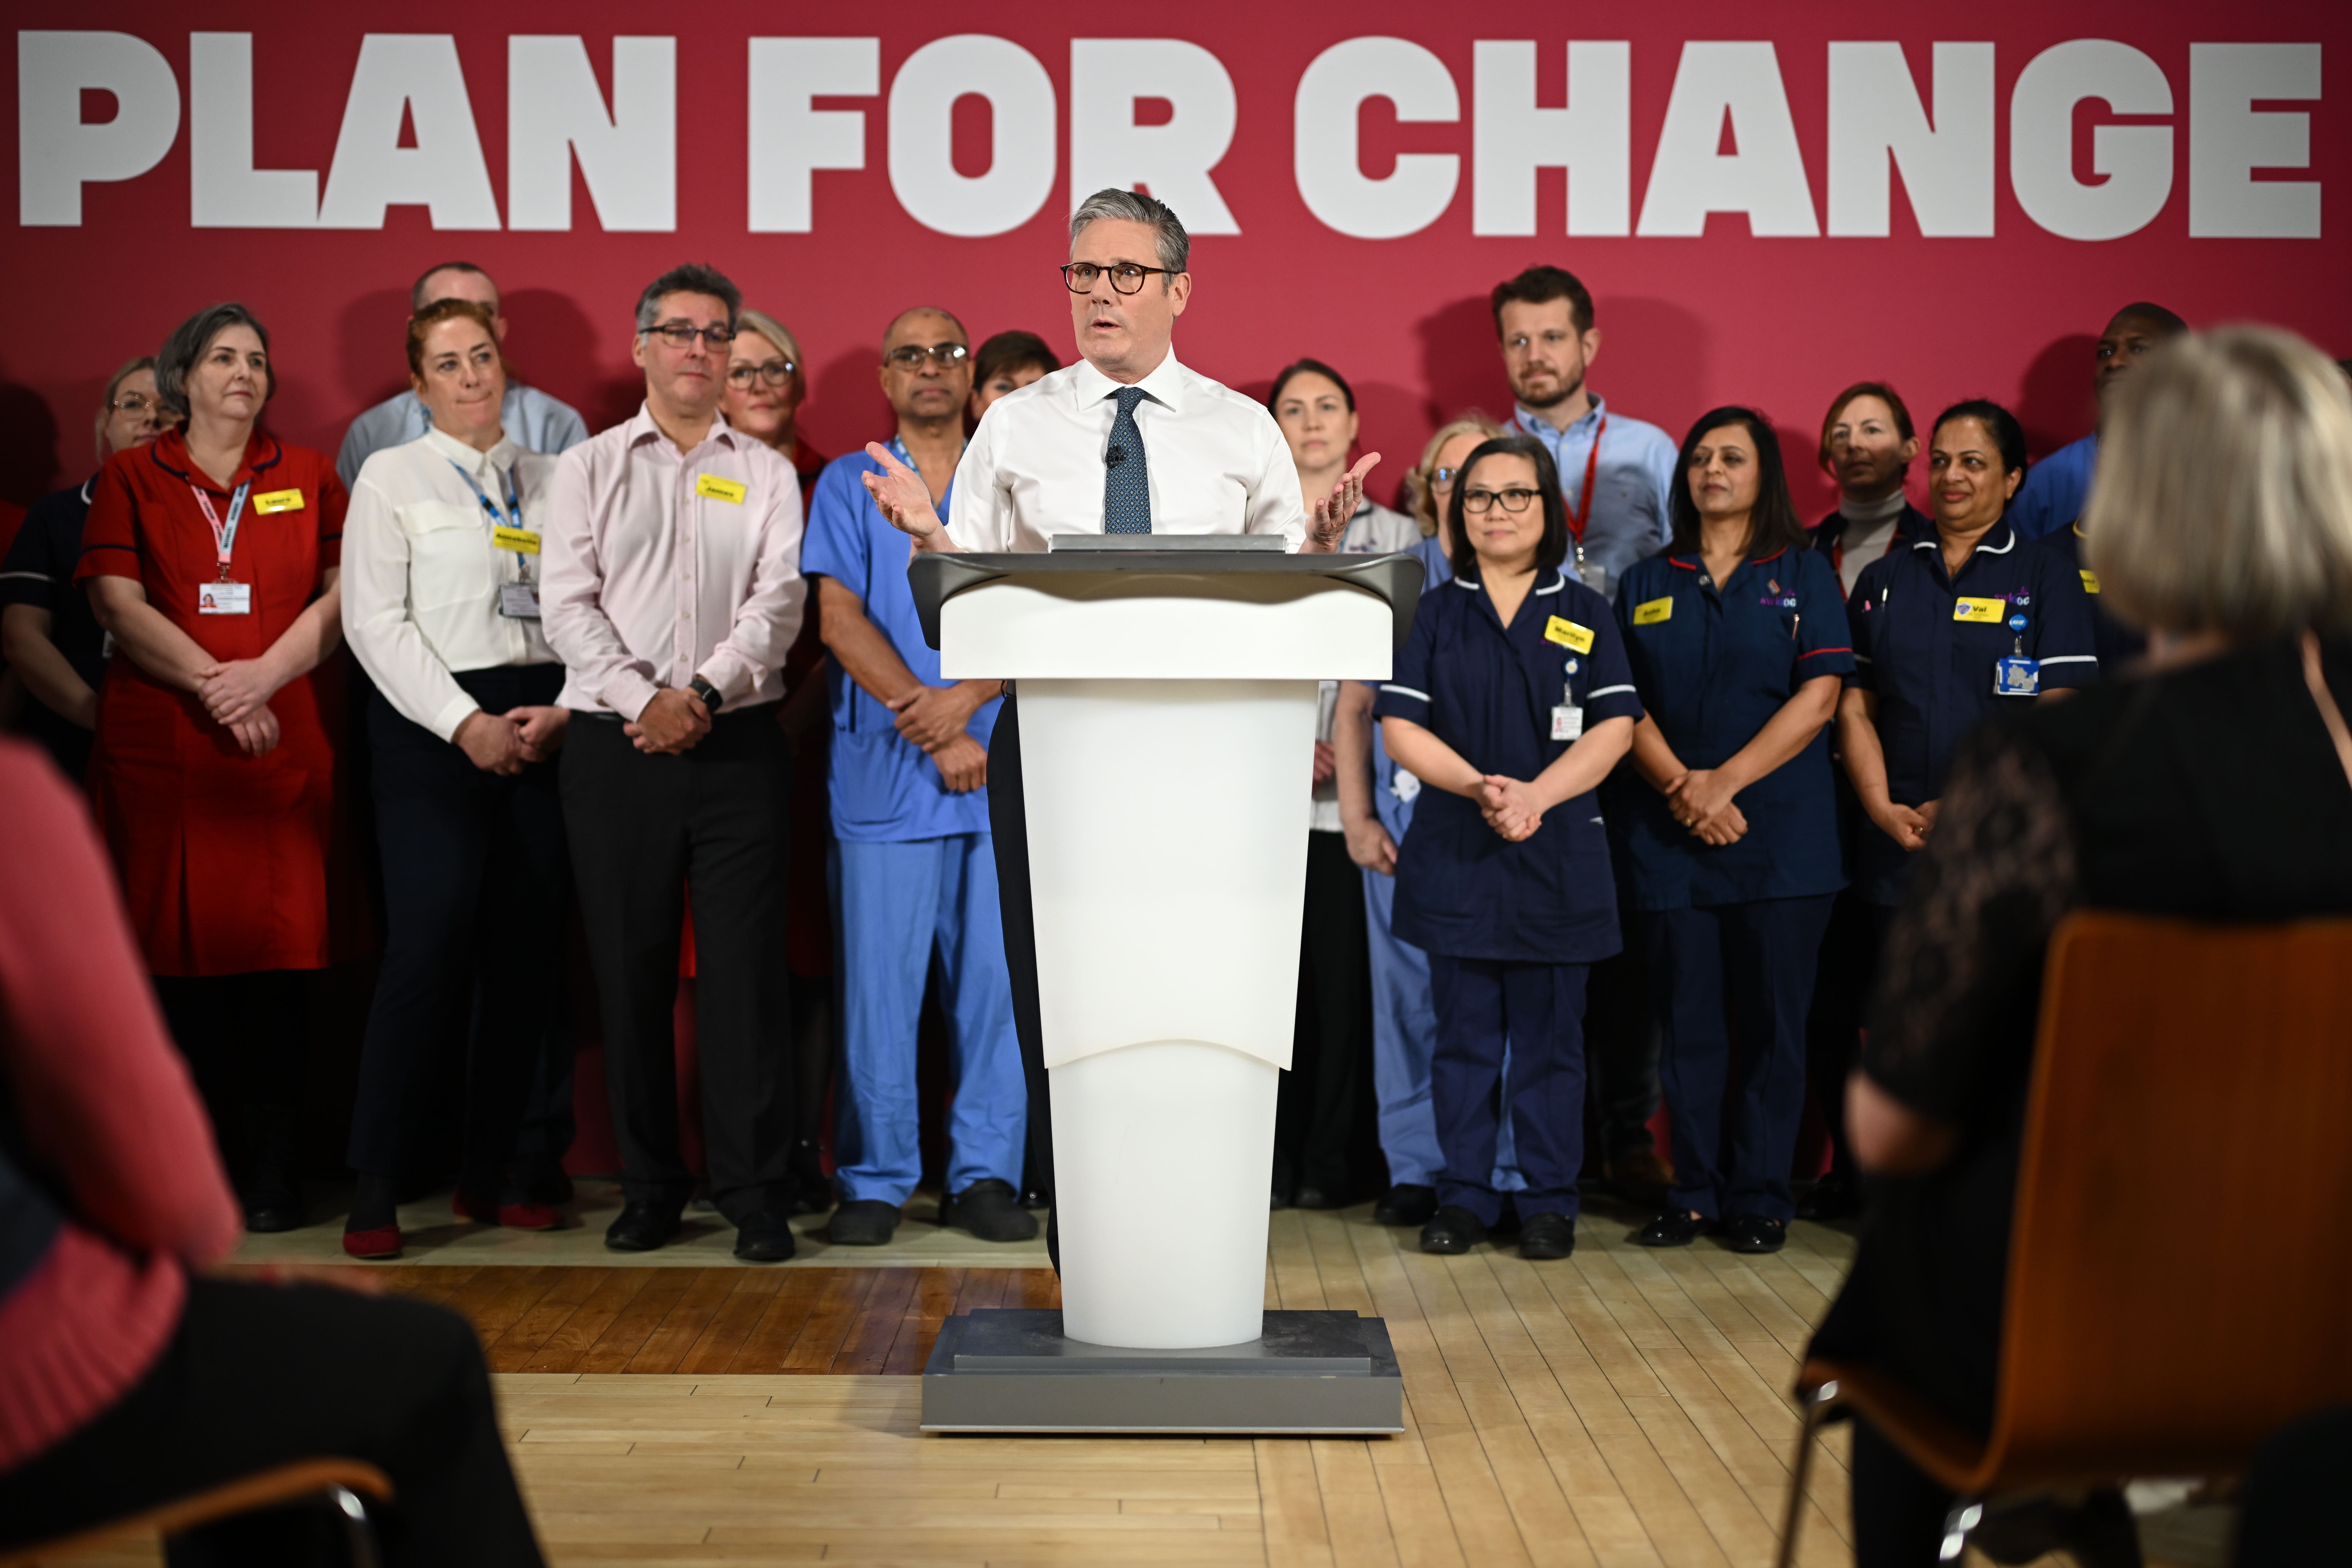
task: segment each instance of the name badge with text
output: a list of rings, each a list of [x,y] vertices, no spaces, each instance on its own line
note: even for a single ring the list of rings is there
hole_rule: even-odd
[[[304,493],[297,488],[253,495],[252,503],[257,513],[265,515],[305,510]]]
[[[2009,613],[2009,602],[2003,598],[1965,597],[1957,599],[1953,618],[1957,622],[1969,623],[1998,624],[2005,620]]]
[[[698,478],[694,492],[699,497],[721,500],[739,505],[744,501],[748,494],[748,486],[742,482],[728,479],[716,475],[705,474]]]
[[[1580,654],[1590,653],[1593,645],[1594,634],[1590,628],[1557,616],[1548,617],[1545,634],[1546,640],[1564,646]]]
[[[215,582],[199,584],[197,591],[197,610],[200,615],[241,616],[251,613],[251,584],[229,582]]]
[[[540,619],[541,616],[538,586],[530,583],[511,583],[499,585],[499,613],[503,617],[512,618]]]
[[[1673,600],[1668,596],[1640,603],[1635,606],[1633,620],[1636,626],[1654,625],[1670,620],[1673,610]]]
[[[537,531],[503,525],[494,526],[494,542],[498,548],[514,551],[522,554],[538,555],[541,552],[541,536]]]
[[[2095,595],[2100,593],[2100,584],[2096,573],[2087,569],[2081,569],[2080,575],[2083,586],[2086,593]]]

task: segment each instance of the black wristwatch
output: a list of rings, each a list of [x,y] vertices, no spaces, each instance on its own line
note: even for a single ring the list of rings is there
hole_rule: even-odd
[[[715,713],[721,708],[724,700],[721,694],[708,679],[697,674],[690,681],[688,689],[701,700],[709,710]]]

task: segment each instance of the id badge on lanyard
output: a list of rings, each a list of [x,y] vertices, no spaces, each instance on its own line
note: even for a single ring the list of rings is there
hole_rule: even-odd
[[[1582,707],[1575,701],[1572,682],[1564,682],[1561,702],[1551,709],[1549,737],[1552,741],[1574,742],[1581,737],[1583,727]],[[1573,674],[1576,660],[1570,660],[1570,673]]]
[[[2015,634],[2012,655],[1996,660],[1994,692],[1997,697],[2037,697],[2041,691],[2038,659],[2023,656],[2022,632],[2027,623],[2024,615],[2011,616],[2008,624]]]
[[[492,525],[493,548],[515,552],[519,580],[499,585],[499,615],[505,618],[539,619],[541,616],[538,586],[533,579],[532,561],[541,552],[540,533],[525,527],[514,470],[506,472],[506,508],[503,513],[471,474],[451,458],[451,465],[476,496]]]
[[[1582,486],[1575,501],[1564,503],[1580,580],[1585,559],[1583,542],[1593,510],[1593,488],[1597,474],[1598,452],[1606,430],[1607,417],[1604,412],[1597,424],[1593,440],[1589,449]]]
[[[214,535],[216,547],[217,580],[198,585],[197,610],[200,615],[239,616],[252,614],[252,584],[231,580],[231,566],[234,543],[250,489],[249,479],[235,488],[225,522],[206,491],[193,484],[189,486]]]

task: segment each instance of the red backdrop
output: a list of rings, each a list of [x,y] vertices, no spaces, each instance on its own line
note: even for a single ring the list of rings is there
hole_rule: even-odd
[[[138,174],[81,184],[79,224],[28,223],[23,188],[4,253],[11,318],[0,351],[0,494],[22,499],[88,469],[89,415],[105,374],[205,301],[241,297],[272,326],[281,386],[272,420],[286,438],[331,448],[353,412],[401,385],[404,287],[425,264],[459,256],[488,266],[506,288],[514,363],[602,426],[634,405],[628,315],[637,288],[675,260],[712,260],[802,335],[812,384],[804,429],[831,452],[887,429],[872,375],[878,331],[901,306],[935,301],[960,313],[976,335],[1021,325],[1069,342],[1057,264],[1070,176],[1072,37],[1122,32],[1186,38],[1217,58],[1233,86],[1235,131],[1212,177],[1242,232],[1200,238],[1180,353],[1213,376],[1257,389],[1292,355],[1326,357],[1355,381],[1387,494],[1433,423],[1466,403],[1507,408],[1483,297],[1493,281],[1538,259],[1569,265],[1591,284],[1606,343],[1591,381],[1615,405],[1675,431],[1704,407],[1738,399],[1765,407],[1806,457],[1827,397],[1853,378],[1890,378],[1920,410],[1980,392],[2011,402],[2043,450],[2089,427],[2089,341],[2116,304],[2147,296],[2199,322],[2260,317],[2352,353],[2352,311],[2340,250],[2317,238],[2192,237],[2200,129],[2233,112],[2193,68],[2192,46],[2218,41],[2309,46],[2283,69],[2311,80],[2231,143],[2280,168],[2234,179],[2326,186],[2352,172],[2352,127],[2318,90],[2318,50],[2347,35],[2346,6],[2284,0],[2220,19],[2209,5],[2076,0],[1929,10],[1708,5],[1466,17],[1391,1],[1295,8],[1223,3],[1142,14],[987,0],[916,22],[738,0],[663,12],[592,0],[480,7],[422,0],[375,24],[452,36],[499,222],[509,222],[509,37],[578,34],[604,92],[614,91],[614,35],[675,29],[675,230],[607,233],[583,175],[572,172],[570,231],[436,230],[424,205],[392,205],[379,230],[193,226],[190,151],[197,116],[188,11],[148,3],[110,6],[104,18],[167,62],[183,103],[166,151]],[[1638,233],[1686,40],[1769,38],[1814,227],[1830,227],[1830,44],[1857,37],[1900,41],[1917,95],[1948,126],[1929,66],[1936,42],[1991,40],[1990,237],[1923,237],[1899,177],[1886,237],[1752,237],[1743,213],[1715,211],[1699,237]],[[890,177],[891,87],[910,54],[956,27],[1012,41],[1053,82],[1053,188],[1025,221],[988,238],[940,234],[908,214]],[[1570,36],[1630,41],[1628,174],[1633,235],[1567,235],[1569,175],[1538,174],[1534,236],[1474,234],[1475,39],[1533,38],[1537,105],[1567,101]],[[1405,122],[1384,98],[1360,107],[1359,167],[1377,180],[1402,155],[1458,154],[1454,197],[1417,233],[1382,240],[1340,235],[1309,211],[1294,170],[1294,104],[1310,61],[1343,40],[1388,35],[1441,61],[1459,102],[1456,119]],[[2102,137],[2169,127],[2170,152],[2132,153],[2170,184],[2153,217],[2123,238],[2062,238],[2030,216],[2012,173],[2014,89],[2030,62],[2069,39],[2111,39],[2151,61],[2169,111],[2118,115],[2098,100],[2074,108],[2072,151],[2040,154],[2096,185]],[[864,168],[816,172],[810,233],[751,232],[749,39],[823,33],[878,37],[878,93],[815,103],[863,113]],[[331,173],[368,21],[327,7],[257,0],[206,7],[202,27],[251,34],[253,168]],[[55,46],[17,34],[19,113],[0,115],[22,188],[47,153],[23,138],[54,107]],[[953,164],[969,177],[990,168],[992,126],[1015,117],[970,95],[952,102]],[[1717,151],[1769,153],[1776,124],[1737,111]],[[87,16],[55,0],[28,0],[18,25],[77,28]],[[78,123],[105,122],[121,108],[105,90],[79,93]],[[444,139],[447,116],[399,135]],[[1329,115],[1309,127],[1318,142],[1344,132]],[[132,107],[163,123],[152,93]]]

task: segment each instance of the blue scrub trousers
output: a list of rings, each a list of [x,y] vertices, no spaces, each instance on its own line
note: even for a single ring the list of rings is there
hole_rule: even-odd
[[[1670,1205],[1711,1219],[1755,1215],[1785,1223],[1794,1215],[1790,1174],[1806,1084],[1806,1028],[1821,947],[1835,895],[1822,895],[1643,913],[1644,942],[1664,1039],[1660,1074],[1672,1130],[1675,1178]],[[1740,1044],[1737,1083],[1732,1082],[1731,1045],[1735,1028]]]
[[[1026,1131],[1027,1090],[1013,1023],[992,843],[988,834],[972,833],[906,842],[837,841],[834,844],[845,1086],[838,1110],[836,1182],[843,1200],[904,1204],[921,1176],[916,1036],[928,973],[937,955],[955,1081],[949,1120],[948,1193],[961,1193],[981,1179],[994,1178],[1020,1187]]]
[[[1444,1163],[1436,1183],[1439,1204],[1465,1208],[1489,1226],[1500,1218],[1504,1193],[1496,1182],[1498,1136],[1507,1123],[1524,1187],[1514,1195],[1520,1219],[1549,1212],[1573,1217],[1580,1208],[1576,1184],[1582,1161],[1585,1069],[1582,1026],[1589,966],[1464,959],[1432,953],[1427,955],[1438,1031],[1431,1077],[1435,1121]]]

